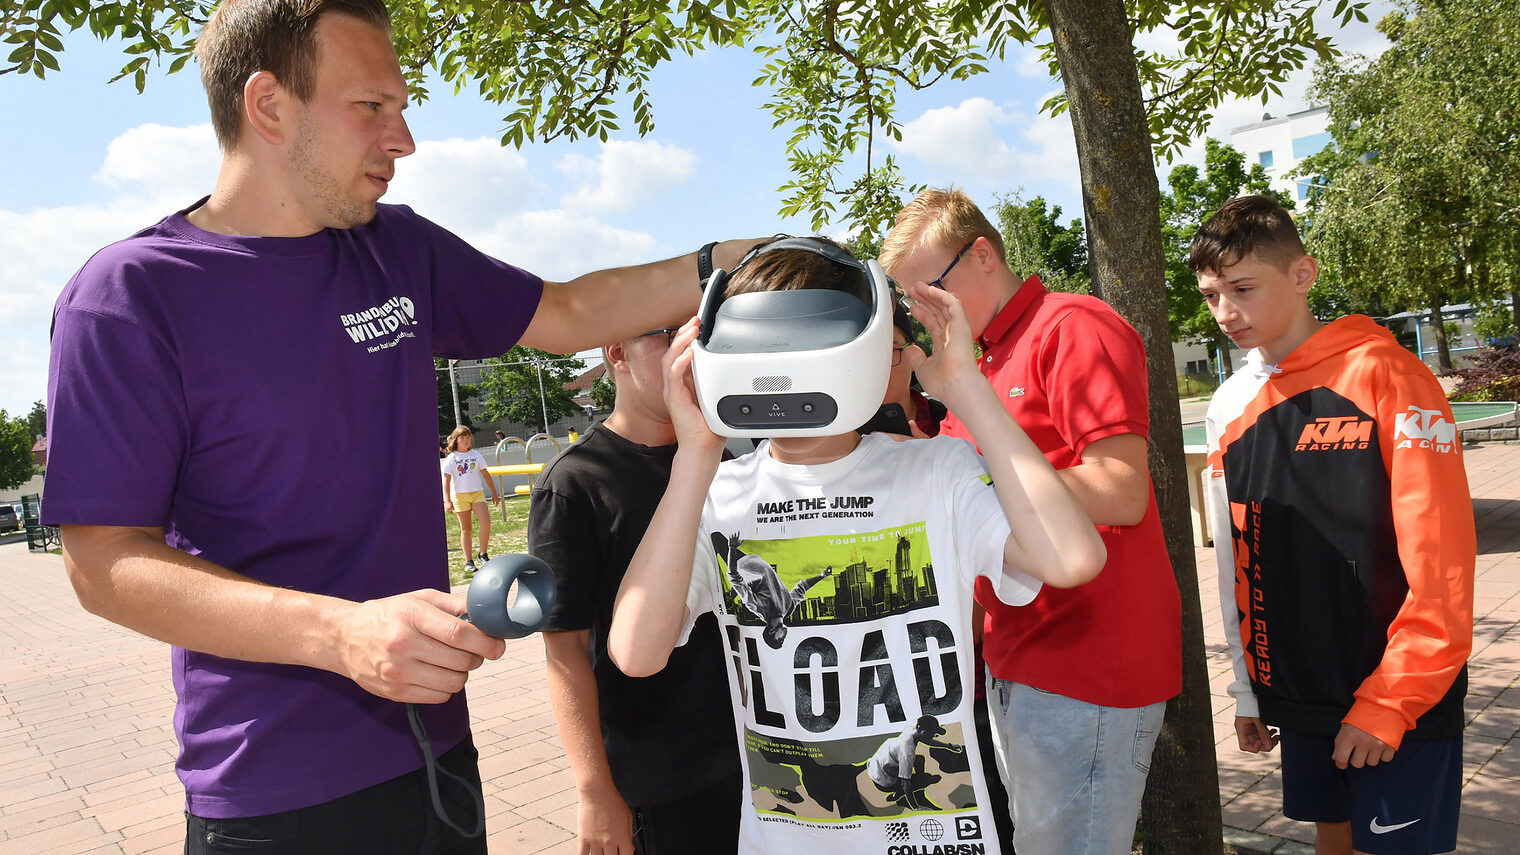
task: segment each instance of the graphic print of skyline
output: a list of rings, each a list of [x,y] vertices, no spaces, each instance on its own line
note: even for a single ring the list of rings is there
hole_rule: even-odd
[[[814,586],[785,622],[790,626],[858,622],[939,605],[938,592],[924,525],[919,524],[860,535],[796,538],[786,541],[788,548],[781,552],[807,555],[802,567],[771,563],[788,587],[832,564],[835,574]],[[719,556],[725,604],[744,624],[759,624],[752,614],[740,605],[727,578],[726,556]],[[766,541],[746,541],[741,544],[741,552],[770,560]],[[867,548],[864,558],[860,554],[862,545]]]

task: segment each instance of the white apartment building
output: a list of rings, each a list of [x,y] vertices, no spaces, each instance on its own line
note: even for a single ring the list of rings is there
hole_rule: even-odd
[[[1231,132],[1231,145],[1245,155],[1247,168],[1252,164],[1261,164],[1272,180],[1272,188],[1299,202],[1306,199],[1311,178],[1287,178],[1300,161],[1335,144],[1329,132],[1328,108],[1315,107],[1276,118],[1264,113],[1262,121],[1234,128]]]

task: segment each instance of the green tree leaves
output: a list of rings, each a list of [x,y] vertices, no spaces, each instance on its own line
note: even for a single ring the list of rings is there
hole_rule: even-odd
[[[1022,277],[1038,275],[1049,290],[1090,293],[1091,283],[1087,260],[1087,248],[1082,221],[1074,218],[1066,227],[1059,223],[1062,211],[1059,205],[1048,208],[1046,200],[1040,196],[1025,201],[1020,190],[998,198],[992,212],[1005,245],[1006,259],[1011,270]]]
[[[808,215],[815,231],[841,221],[879,235],[890,223],[903,197],[921,188],[905,186],[898,166],[883,150],[883,142],[900,138],[897,93],[987,73],[1017,45],[1034,45],[1056,78],[1060,73],[1043,3],[1032,0],[966,0],[954,3],[921,3],[914,0],[831,0],[803,5],[770,0],[520,0],[392,0],[394,39],[414,95],[426,98],[425,76],[434,71],[458,93],[468,89],[504,108],[502,143],[516,146],[563,137],[605,139],[626,129],[645,136],[656,126],[648,87],[651,70],[672,57],[712,48],[750,49],[768,60],[754,84],[771,90],[767,106],[783,133],[793,178],[782,187],[780,215]],[[1311,60],[1335,55],[1328,38],[1316,30],[1311,15],[1325,0],[1126,0],[1133,34],[1153,36],[1134,49],[1145,97],[1148,127],[1157,157],[1170,159],[1203,130],[1225,97],[1271,97],[1290,73]],[[140,91],[150,62],[168,60],[171,72],[183,68],[212,0],[121,0],[97,4],[76,0],[15,0],[0,8],[0,42],[13,46],[1,71],[43,75],[57,67],[65,33],[86,28],[97,37],[122,39],[129,59],[116,79],[130,76]],[[1365,17],[1366,0],[1338,0],[1335,13],[1341,22]],[[1064,91],[1043,105],[1055,115],[1067,108]]]
[[[616,399],[616,387],[608,373],[603,373],[592,385],[588,393],[595,407],[600,411],[610,411],[614,407]]]
[[[584,365],[580,360],[566,358],[524,346],[515,346],[501,357],[487,361],[485,372],[479,385],[482,417],[488,420],[506,420],[546,428],[556,421],[579,411],[565,385],[575,378]]]
[[[44,78],[47,72],[60,70],[58,55],[64,51],[63,34],[84,29],[99,39],[121,39],[124,43],[123,52],[130,57],[112,81],[130,77],[139,93],[144,89],[149,63],[168,59],[171,73],[181,70],[193,52],[193,37],[208,18],[214,5],[213,0],[125,0],[121,2],[90,3],[85,0],[14,0],[0,5],[0,43],[11,47],[0,67],[0,75],[14,72]]]
[[[47,432],[47,413],[45,404],[41,401],[36,401],[25,419],[30,433],[34,436],[45,436]]]
[[[424,77],[430,69],[452,84],[456,93],[472,87],[480,97],[507,107],[502,143],[519,146],[531,141],[589,137],[605,140],[622,129],[619,108],[626,103],[634,131],[643,136],[654,129],[654,115],[646,88],[651,70],[678,52],[689,55],[705,48],[739,44],[748,24],[739,18],[743,5],[729,2],[663,2],[659,0],[605,0],[601,2],[475,2],[471,0],[406,0],[391,4],[395,41],[414,94],[425,98]]]
[[[1318,176],[1325,188],[1310,198],[1310,250],[1335,267],[1347,290],[1366,300],[1379,299],[1391,310],[1422,308],[1432,311],[1442,368],[1452,365],[1439,309],[1447,303],[1514,293],[1520,285],[1520,111],[1514,94],[1520,75],[1520,6],[1503,0],[1430,0],[1404,3],[1378,27],[1393,43],[1376,61],[1357,57],[1318,66],[1313,94],[1327,103],[1340,150],[1323,152],[1301,163],[1298,174]]]
[[[34,469],[31,451],[34,440],[25,417],[12,418],[4,410],[0,410],[0,489],[11,489],[24,483],[32,477]]]

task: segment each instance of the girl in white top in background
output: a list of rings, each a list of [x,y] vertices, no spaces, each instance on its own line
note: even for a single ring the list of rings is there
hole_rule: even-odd
[[[473,438],[469,428],[459,426],[451,433],[446,446],[449,452],[441,461],[443,499],[445,511],[454,513],[459,517],[461,544],[465,558],[465,569],[472,573],[476,571],[475,556],[482,562],[489,560],[490,515],[484,500],[483,486],[489,486],[493,504],[499,504],[500,498],[494,482],[485,472],[487,464],[483,456],[472,448]],[[481,520],[480,551],[478,555],[472,551],[472,513]]]

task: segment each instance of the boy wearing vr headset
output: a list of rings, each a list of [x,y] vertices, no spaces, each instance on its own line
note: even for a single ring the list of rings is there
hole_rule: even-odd
[[[959,413],[981,442],[985,458],[961,439],[898,442],[881,434],[860,435],[841,418],[816,432],[780,431],[751,454],[719,465],[724,444],[698,402],[693,367],[700,324],[696,318],[681,327],[664,359],[666,400],[679,441],[668,487],[620,588],[608,645],[611,658],[630,676],[657,673],[703,612],[715,612],[721,629],[749,799],[742,810],[739,852],[820,851],[879,853],[886,844],[984,843],[994,838],[991,806],[985,792],[972,722],[972,588],[982,576],[1009,605],[1027,604],[1044,584],[1079,586],[1097,574],[1106,558],[1101,539],[1068,488],[1006,412],[979,371],[964,313],[953,295],[915,284],[908,293],[935,343],[934,357],[911,345],[904,355],[927,389]],[[760,248],[728,278],[716,274],[708,289],[727,287],[722,299],[775,291],[831,289],[858,297],[884,329],[891,324],[884,274],[824,240],[789,240]],[[738,532],[744,554],[763,557],[787,586],[833,566],[836,571],[807,590],[788,622],[790,631],[777,649],[764,642],[765,625],[742,608],[712,536]],[[958,751],[932,746],[923,771],[932,781],[918,799],[888,799],[865,769],[880,745],[926,714],[934,717]],[[890,337],[881,334],[865,349],[841,348],[836,358],[885,367]],[[885,391],[884,371],[872,389],[840,390],[840,398],[864,397],[870,413]],[[758,351],[753,360],[780,364],[781,358]]]

